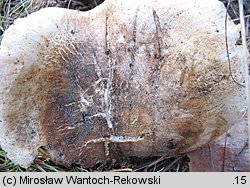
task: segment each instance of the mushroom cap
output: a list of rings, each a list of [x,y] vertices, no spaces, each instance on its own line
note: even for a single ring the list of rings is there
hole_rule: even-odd
[[[4,34],[0,49],[0,144],[12,161],[26,168],[32,163],[37,154],[37,148],[44,146],[52,160],[63,165],[79,164],[86,168],[101,162],[126,156],[143,157],[180,154],[193,150],[213,140],[225,132],[243,116],[246,110],[246,97],[245,90],[231,78],[231,72],[236,82],[243,83],[245,78],[243,74],[244,67],[241,63],[242,46],[235,45],[239,34],[237,27],[231,20],[227,20],[228,44],[232,69],[230,74],[226,50],[225,35],[225,7],[216,0],[205,1],[199,0],[136,0],[107,0],[102,4],[89,12],[81,12],[59,8],[47,8],[31,14],[25,18],[17,19],[14,23]]]

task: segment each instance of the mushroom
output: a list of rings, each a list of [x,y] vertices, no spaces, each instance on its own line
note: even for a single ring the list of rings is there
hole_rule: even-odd
[[[226,11],[222,3],[215,0],[206,1],[198,0],[136,0],[107,0],[93,10],[82,12],[59,8],[46,8],[31,14],[25,18],[17,19],[5,33],[1,43],[0,58],[0,144],[12,161],[26,168],[32,163],[38,152],[38,148],[43,146],[52,160],[59,164],[67,166],[78,164],[84,167],[90,167],[102,162],[126,156],[133,156],[143,158],[151,156],[174,155],[191,151],[217,138],[242,118],[246,110],[245,90],[240,84],[244,83],[243,66],[241,62],[242,46],[235,45],[239,35],[238,28],[231,20],[227,19],[227,41],[230,54],[231,71],[227,57],[225,34],[225,17]]]

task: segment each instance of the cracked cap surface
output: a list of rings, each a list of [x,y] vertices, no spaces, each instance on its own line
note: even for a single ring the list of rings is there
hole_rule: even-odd
[[[89,12],[80,12],[57,8],[47,8],[34,13],[23,19],[19,19],[6,32],[2,41],[0,52],[0,103],[0,143],[10,159],[24,167],[28,167],[37,154],[37,148],[44,146],[53,161],[65,165],[79,164],[85,167],[89,167],[104,161],[125,156],[149,157],[167,154],[172,155],[192,150],[218,137],[242,117],[246,108],[244,89],[239,86],[230,78],[225,47],[224,19],[225,9],[222,4],[214,0],[207,2],[200,0],[184,2],[179,0],[165,2],[164,0],[138,1],[108,0]],[[231,57],[233,75],[238,82],[243,83],[244,79],[241,61],[241,46],[234,46],[239,35],[236,26],[228,19],[228,38]]]

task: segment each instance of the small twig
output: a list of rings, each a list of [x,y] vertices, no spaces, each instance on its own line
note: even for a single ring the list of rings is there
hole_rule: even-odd
[[[180,163],[178,163],[177,166],[176,172],[179,172],[180,167]]]
[[[67,8],[68,8],[69,10],[70,6],[72,0],[69,0]]]
[[[225,24],[225,35],[226,49],[228,62],[229,68],[229,74],[231,75],[229,75],[235,83],[241,86],[242,87],[246,87],[240,83],[236,81],[232,74],[231,62],[229,54],[228,38],[227,31],[227,27],[228,13],[228,9],[230,5],[230,0],[229,0],[226,8]]]
[[[250,112],[249,105],[250,107],[250,102],[249,83],[249,74],[247,56],[247,52],[248,52],[247,48],[246,35],[245,24],[244,13],[243,2],[242,0],[238,0],[239,4],[240,21],[241,25],[242,42],[243,50],[243,62],[242,62],[244,65],[244,72],[246,79],[245,78],[246,90],[246,101],[248,109],[247,112],[249,113],[247,114],[248,120],[248,127],[250,124]]]
[[[249,32],[249,27],[250,15],[249,16],[246,21],[246,28],[245,26],[246,30],[246,36],[248,36]]]
[[[46,172],[46,170],[45,170],[38,164],[35,165],[37,169],[38,169],[42,172]]]
[[[237,17],[238,16],[238,12],[237,12],[234,7],[230,2],[229,5],[230,3],[229,7],[230,5],[230,10],[232,10],[232,12],[234,15],[234,17]],[[228,0],[228,1],[232,2],[229,0]],[[233,1],[235,0],[231,0]],[[236,1],[237,1],[238,0],[236,0]]]
[[[224,148],[223,159],[221,172],[224,172],[225,168],[226,152],[227,144],[227,139],[228,133],[227,131],[225,135]]]
[[[209,143],[208,146],[210,155],[210,159],[213,173],[215,171],[214,164],[212,151]]]
[[[138,171],[142,170],[143,169],[147,169],[159,163],[164,160],[171,158],[180,157],[179,155],[174,156],[170,156],[167,154],[164,155],[158,159],[149,164],[145,165],[134,170],[135,172]]]
[[[134,171],[130,168],[125,168],[123,169],[113,169],[108,172],[130,172]]]
[[[169,170],[177,163],[182,159],[182,156],[181,156],[177,158],[169,165],[168,164],[168,168],[167,166],[163,171],[163,172],[167,172]]]
[[[186,166],[184,168],[183,166],[182,172],[186,172],[190,169]]]
[[[235,22],[236,21],[240,21],[240,18],[234,18],[236,19],[231,20]],[[250,16],[250,15],[245,15],[244,18],[249,18]]]
[[[240,156],[244,150],[248,147],[248,138],[241,150],[237,155],[238,156]]]

